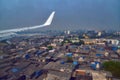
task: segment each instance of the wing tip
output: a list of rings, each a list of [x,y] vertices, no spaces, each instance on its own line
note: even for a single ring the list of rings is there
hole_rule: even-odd
[[[52,22],[54,17],[55,11],[53,11],[50,15],[46,21],[46,22],[42,25],[47,26],[51,25]]]

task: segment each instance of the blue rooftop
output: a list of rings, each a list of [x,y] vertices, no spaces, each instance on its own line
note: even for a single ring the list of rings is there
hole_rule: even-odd
[[[18,68],[12,68],[11,71],[14,72],[14,73],[19,71]]]

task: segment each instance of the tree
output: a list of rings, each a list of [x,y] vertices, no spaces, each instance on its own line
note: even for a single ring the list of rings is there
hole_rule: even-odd
[[[79,42],[71,43],[74,45],[78,45],[78,46],[83,44],[84,46],[84,41],[83,40],[79,40]]]
[[[46,47],[50,50],[52,50],[54,48],[51,46]]]
[[[116,61],[106,61],[108,62],[104,62],[103,65],[104,70],[109,71],[111,72],[114,77],[119,78],[120,78],[120,62]]]
[[[67,56],[67,62],[73,62],[73,60],[71,56]]]

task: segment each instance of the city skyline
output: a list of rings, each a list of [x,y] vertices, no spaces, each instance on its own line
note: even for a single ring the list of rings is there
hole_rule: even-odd
[[[120,0],[0,0],[0,80],[120,80]]]

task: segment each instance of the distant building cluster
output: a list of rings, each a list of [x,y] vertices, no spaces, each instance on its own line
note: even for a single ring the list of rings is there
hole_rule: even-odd
[[[89,37],[87,38],[81,38],[81,35],[75,34],[73,34],[69,31],[65,31],[65,34],[57,35],[56,36],[40,35],[24,36],[16,37],[6,40],[0,42],[0,80],[114,80],[114,77],[111,72],[103,70],[103,65],[102,65],[105,61],[109,61],[111,60],[116,61],[120,61],[120,38],[90,38],[89,36],[93,36],[94,32],[92,31],[88,32],[83,36],[87,36]],[[99,33],[94,33],[98,36],[103,36],[101,35],[105,32],[97,32]]]

